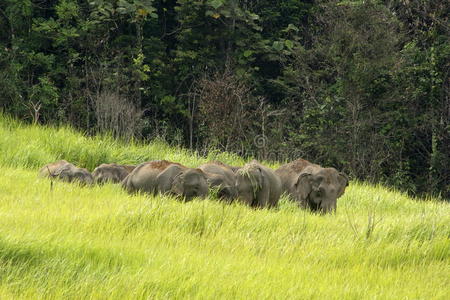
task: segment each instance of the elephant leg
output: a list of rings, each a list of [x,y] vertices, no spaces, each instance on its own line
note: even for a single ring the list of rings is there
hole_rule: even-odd
[[[131,193],[134,192],[134,188],[132,187],[130,177],[132,177],[128,175],[128,176],[125,177],[121,183],[123,190],[124,188],[127,192]]]
[[[269,207],[272,208],[277,206],[282,193],[281,184],[273,184],[275,185],[271,186],[270,191]]]
[[[270,193],[268,183],[264,182],[266,183],[257,191],[256,196],[256,201],[255,206],[258,207],[262,207],[260,208],[266,207],[269,205],[270,197]]]

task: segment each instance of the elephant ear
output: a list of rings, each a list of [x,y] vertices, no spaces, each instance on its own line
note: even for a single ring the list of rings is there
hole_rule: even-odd
[[[257,169],[258,171],[258,175],[260,175],[256,178],[258,179],[257,182],[257,186],[259,190],[263,188],[264,186],[265,180],[265,176],[264,172],[261,167],[258,167]]]
[[[179,180],[182,175],[182,169],[180,166],[176,165],[172,165],[168,167],[157,176],[156,180],[157,186],[157,190],[162,193],[166,193],[171,191],[173,184],[176,179]]]
[[[295,186],[296,196],[297,200],[302,206],[306,206],[307,201],[308,197],[312,190],[310,179],[312,174],[308,172],[302,172],[298,177]]]
[[[349,179],[347,175],[341,172],[339,172],[338,176],[339,184],[340,182],[340,187],[338,193],[338,197],[342,196],[344,194],[345,190],[345,189],[349,184]]]
[[[74,175],[73,169],[71,165],[69,164],[65,165],[64,165],[56,170],[54,174],[54,176],[56,176],[62,180],[64,181],[71,182],[72,182]]]
[[[170,189],[170,192],[176,195],[182,195],[184,192],[184,187],[183,183],[185,179],[183,178],[185,177],[183,172],[179,172],[181,173],[176,174],[173,178]]]
[[[221,176],[216,174],[208,173],[207,178],[206,176],[206,181],[209,186],[213,187],[221,185],[223,181]]]

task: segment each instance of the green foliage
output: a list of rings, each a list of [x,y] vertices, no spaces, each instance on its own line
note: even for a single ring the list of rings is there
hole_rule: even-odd
[[[293,51],[286,53],[284,74],[273,82],[284,90],[288,104],[296,108],[293,113],[301,116],[296,123],[292,121],[287,131],[307,155],[328,165],[339,165],[356,177],[385,182],[414,193],[448,190],[443,183],[448,181],[447,176],[450,164],[446,161],[435,165],[439,171],[433,174],[427,170],[435,160],[424,162],[423,149],[429,159],[449,152],[442,147],[449,144],[445,128],[448,122],[442,114],[449,104],[444,95],[446,88],[442,80],[446,76],[441,68],[445,64],[443,58],[448,58],[448,38],[439,37],[433,42],[441,45],[422,48],[414,40],[424,38],[420,34],[408,42],[401,42],[412,38],[400,31],[402,25],[385,5],[375,2],[342,2],[335,7],[328,0],[318,4],[318,11],[312,15],[316,31],[310,33],[311,44],[293,39]],[[439,142],[433,150],[433,140],[438,137]],[[283,46],[274,43],[280,52]],[[441,61],[436,66],[432,61]]]

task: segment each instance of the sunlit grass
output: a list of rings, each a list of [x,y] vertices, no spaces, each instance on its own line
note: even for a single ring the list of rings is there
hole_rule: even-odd
[[[0,274],[0,299],[15,298],[67,298],[78,299],[89,298],[112,299],[170,298],[305,299],[447,299],[450,283],[450,208],[448,203],[432,200],[416,201],[401,193],[377,186],[353,182],[339,201],[336,215],[318,216],[302,210],[284,199],[277,210],[256,210],[235,204],[229,205],[213,199],[183,203],[167,196],[128,195],[117,185],[87,188],[37,177],[37,168],[43,164],[63,157],[92,169],[97,163],[109,161],[132,163],[149,159],[168,158],[193,166],[207,160],[180,149],[171,148],[163,143],[126,145],[107,138],[86,138],[70,129],[28,127],[4,118],[0,122]],[[225,154],[222,160],[234,164],[242,163],[241,159]]]
[[[115,140],[108,135],[93,137],[86,137],[69,127],[54,128],[50,127],[23,125],[15,119],[0,115],[0,150],[2,154],[0,158],[0,165],[16,167],[37,168],[54,161],[61,159],[65,159],[82,167],[92,170],[100,164],[113,162],[127,164],[134,164],[157,159],[165,159],[178,162],[192,167],[208,161],[216,159],[225,162],[243,164],[243,160],[234,154],[213,152],[207,157],[201,157],[197,154],[178,147],[170,147],[167,143],[160,141],[155,141],[149,144],[131,141],[127,143]]]

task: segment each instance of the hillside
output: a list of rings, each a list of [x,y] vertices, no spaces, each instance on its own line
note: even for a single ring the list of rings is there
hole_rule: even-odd
[[[63,158],[91,169],[99,163],[112,161],[134,163],[150,159],[169,159],[193,166],[209,159],[219,159],[232,164],[243,164],[243,160],[232,155],[216,153],[205,159],[182,149],[172,148],[161,142],[145,145],[137,143],[125,144],[106,137],[88,138],[69,128],[57,128],[23,125],[13,119],[1,116],[0,124],[0,298],[129,299],[155,298],[302,299],[444,299],[448,297],[450,254],[450,204],[431,199],[413,200],[406,195],[384,187],[352,182],[344,196],[339,199],[336,215],[319,216],[299,209],[284,199],[277,210],[255,210],[239,205],[228,205],[212,199],[182,203],[170,197],[130,196],[113,184],[89,188],[37,178],[37,169],[47,162]]]

